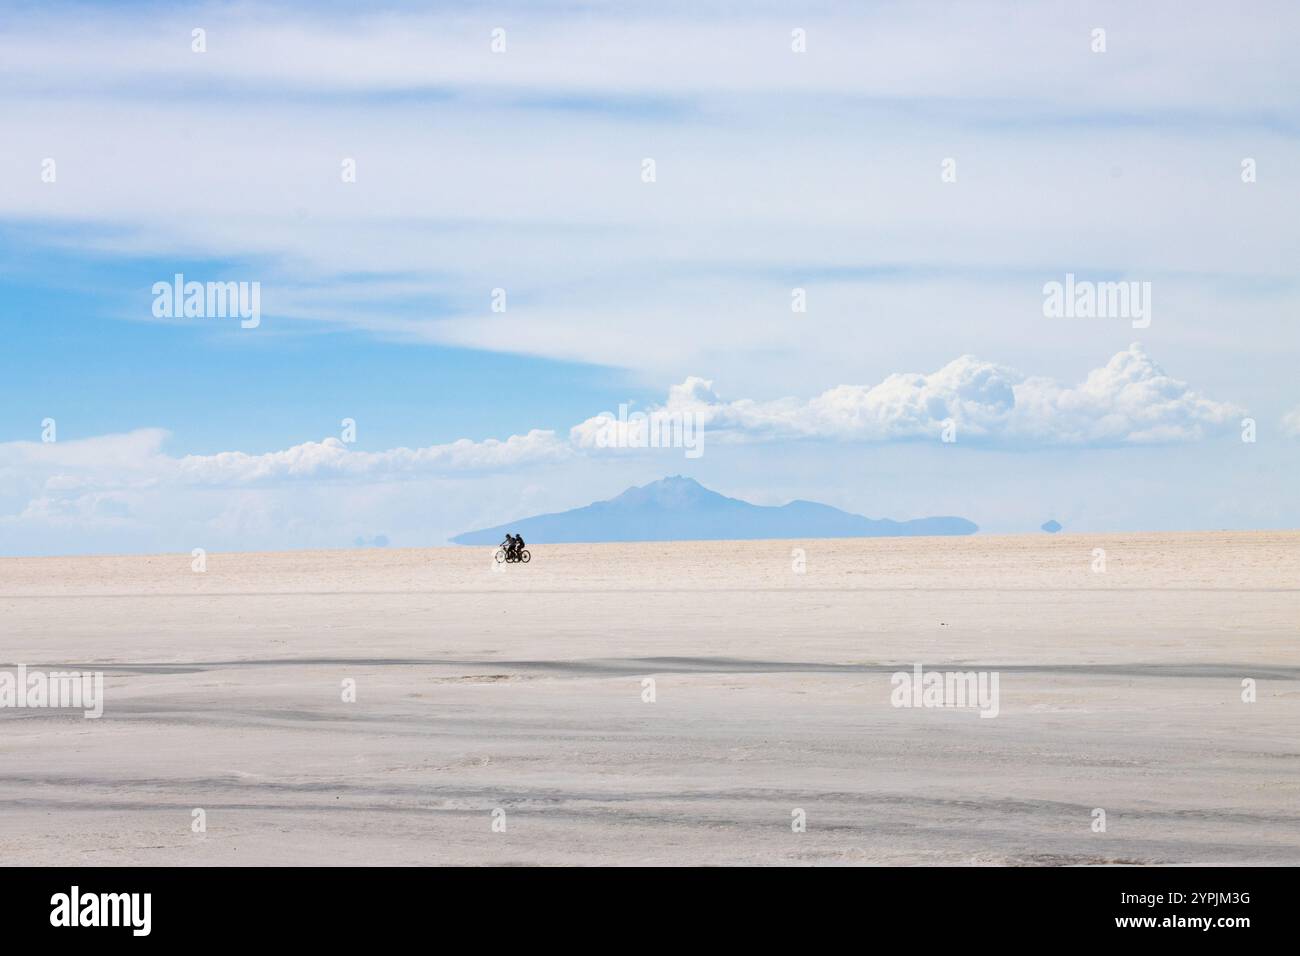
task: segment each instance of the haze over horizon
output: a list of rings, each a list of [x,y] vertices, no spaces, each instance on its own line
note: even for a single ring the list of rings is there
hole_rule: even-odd
[[[506,533],[520,534],[532,544],[608,542],[849,538],[971,534],[979,530],[975,524],[956,516],[925,516],[902,521],[867,518],[807,500],[795,500],[780,506],[758,506],[720,494],[678,474],[627,490],[616,497],[560,513],[520,517],[495,527],[454,535],[452,543],[470,545],[497,545]]]
[[[0,13],[0,105],[6,118],[0,189],[0,555],[338,549],[383,538],[396,547],[440,545],[466,530],[582,507],[677,472],[723,494],[767,507],[802,499],[878,519],[960,514],[988,533],[1035,532],[1052,519],[1071,532],[1300,528],[1300,349],[1296,166],[1300,111],[1299,8],[1278,0],[1229,17],[1210,3],[1083,3],[1065,8],[976,3],[817,4],[795,15],[778,5],[542,3],[467,10],[452,4],[394,3],[382,15],[339,5],[29,5]],[[258,321],[159,313],[155,288],[183,281],[259,283]],[[1051,315],[1047,287],[1134,282],[1133,316]],[[638,447],[636,413],[698,429],[699,447]]]

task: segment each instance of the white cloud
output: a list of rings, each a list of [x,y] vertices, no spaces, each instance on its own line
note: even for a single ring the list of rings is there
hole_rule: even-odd
[[[1153,444],[1196,440],[1233,422],[1242,412],[1237,406],[1201,397],[1183,382],[1169,376],[1135,343],[1071,388],[1044,377],[1028,377],[1012,369],[966,355],[931,373],[897,373],[874,385],[840,385],[806,401],[793,398],[764,402],[743,399],[726,403],[715,395],[712,382],[694,377],[671,389],[665,405],[651,412],[651,418],[692,414],[702,422],[710,438],[737,441],[771,441],[809,439],[876,442],[938,438],[947,420],[956,422],[958,439],[1008,446]],[[608,417],[596,416],[572,428],[571,437],[580,448],[596,448],[599,431],[608,427]]]
[[[314,545],[338,546],[382,533],[448,535],[526,512],[518,489],[521,474],[554,489],[536,502],[575,504],[566,495],[589,485],[593,464],[638,463],[659,473],[682,467],[681,448],[636,451],[602,448],[595,435],[610,422],[604,412],[575,425],[566,436],[540,429],[498,440],[462,440],[426,447],[363,452],[330,437],[259,455],[236,451],[176,457],[165,453],[166,432],[158,429],[51,443],[0,442],[0,528],[8,542],[3,550],[85,550],[100,541],[145,551],[199,545],[235,549]],[[1136,343],[1071,387],[970,356],[960,356],[932,373],[895,373],[872,385],[841,385],[809,398],[724,400],[711,380],[693,376],[669,388],[664,404],[646,409],[651,419],[691,416],[704,427],[713,456],[699,465],[727,467],[729,453],[715,450],[727,443],[738,454],[799,458],[815,471],[817,460],[836,460],[836,448],[864,445],[938,446],[943,422],[952,417],[958,424],[958,442],[992,455],[999,449],[1058,451],[1189,443],[1233,426],[1243,412],[1231,403],[1205,397],[1163,372]],[[791,441],[807,450],[791,456]],[[1300,426],[1300,408],[1287,421]]]
[[[661,411],[697,411],[724,440],[754,446],[790,438],[844,443],[931,439],[946,416],[959,421],[959,443],[1074,448],[1194,441],[1236,414],[1126,351],[1076,384],[1079,356],[1106,354],[1126,343],[1126,327],[1042,319],[1040,287],[1066,271],[1154,280],[1158,305],[1149,339],[1192,380],[1262,410],[1300,353],[1292,327],[1300,197],[1284,174],[1300,160],[1294,129],[1300,73],[1292,48],[1300,7],[1264,2],[1257,17],[1225,17],[1212,4],[1100,2],[1079,10],[988,2],[818,5],[808,11],[809,53],[791,54],[785,7],[668,3],[641,6],[507,5],[510,53],[493,57],[483,16],[417,5],[386,11],[213,5],[182,13],[44,5],[5,14],[0,36],[1,218],[24,224],[21,241],[168,261],[210,256],[263,285],[264,334],[312,321],[394,338],[600,364],[661,384],[697,369],[714,375],[672,387]],[[17,521],[181,523],[218,505],[231,536],[312,526],[313,485],[347,481],[350,502],[406,482],[405,519],[419,482],[474,475],[466,500],[482,501],[483,476],[525,466],[566,466],[596,454],[590,420],[562,433],[364,453],[328,439],[263,454],[166,455],[164,433],[152,429],[56,445],[0,444],[0,528]],[[109,281],[96,291],[113,315],[151,322],[149,289]],[[888,374],[975,351],[1040,377],[965,356],[926,374]],[[1110,42],[1104,57],[1088,51],[1090,29],[1104,22]],[[648,187],[637,176],[643,155],[657,157],[660,181]],[[488,313],[489,289],[509,288],[510,312]],[[1238,166],[1247,154],[1259,160],[1259,182],[1243,185]],[[807,287],[809,312],[790,313],[790,288]],[[957,158],[959,182],[940,184],[939,160]],[[208,53],[190,53],[190,29],[208,28]],[[40,182],[41,157],[58,159],[58,184]],[[358,159],[358,183],[340,183],[342,157]],[[262,494],[280,483],[291,487],[274,506]]]
[[[0,442],[0,489],[33,484],[47,494],[75,495],[92,488],[142,489],[165,483],[219,487],[312,479],[382,479],[387,477],[498,470],[561,459],[571,453],[570,446],[548,430],[534,430],[502,440],[473,441],[468,439],[416,449],[398,448],[380,452],[352,450],[337,438],[302,443],[283,450],[260,454],[231,451],[174,458],[161,451],[168,433],[159,429],[143,429],[129,433],[58,442]]]
[[[1228,299],[1239,320],[1279,343],[1265,358],[1285,367],[1297,350],[1284,318],[1294,312],[1299,194],[1273,173],[1300,162],[1287,117],[1296,114],[1299,64],[1283,38],[1295,32],[1297,9],[1278,2],[1256,19],[1161,3],[1091,5],[1086,14],[981,3],[844,5],[809,10],[809,53],[789,52],[790,17],[779,7],[653,5],[584,10],[561,5],[509,11],[510,52],[492,56],[483,16],[413,8],[375,16],[335,7],[284,11],[213,7],[197,13],[41,7],[7,17],[0,35],[0,104],[7,146],[0,156],[0,217],[33,223],[29,240],[145,257],[209,256],[240,264],[233,278],[262,281],[265,329],[279,332],[310,321],[382,336],[620,366],[656,382],[704,367],[744,394],[819,389],[846,378],[867,351],[932,363],[919,344],[946,343],[946,354],[1033,348],[1043,360],[1114,341],[1094,327],[1042,322],[1038,289],[1067,270],[1120,273],[1157,282],[1157,328],[1212,355],[1249,348],[1220,315]],[[108,287],[102,295],[122,317],[150,321],[148,290]],[[1242,298],[1213,275],[1261,279],[1268,295]],[[1094,16],[1109,26],[1110,46],[1104,57],[1087,51]],[[1260,181],[1247,188],[1236,178],[1246,150],[1260,161]],[[789,313],[790,286],[808,286],[809,314],[798,320]],[[195,17],[207,21],[209,52],[189,52]],[[510,313],[488,315],[488,291],[509,288]],[[641,184],[638,163],[651,153],[659,160],[659,183]],[[960,181],[943,188],[938,163],[956,157]],[[38,161],[58,159],[58,185],[40,182]],[[180,143],[185,162],[160,161],[159,142]],[[340,183],[342,157],[358,160],[358,182]]]
[[[329,478],[376,479],[393,476],[479,470],[494,470],[561,459],[570,448],[551,431],[534,429],[523,435],[514,435],[503,441],[492,439],[474,441],[467,439],[418,449],[398,448],[380,452],[353,451],[337,438],[305,443],[280,451],[254,455],[241,452],[226,452],[210,455],[190,455],[175,461],[176,474],[185,482],[199,484],[246,484],[260,481]]]
[[[693,376],[670,388],[665,404],[647,409],[650,419],[691,416],[712,440],[754,443],[809,439],[843,442],[884,442],[938,438],[947,419],[956,421],[959,439],[1006,447],[1145,444],[1194,441],[1235,421],[1243,413],[1234,405],[1201,397],[1183,382],[1169,376],[1136,343],[1072,388],[970,356],[959,357],[933,373],[894,373],[875,385],[840,385],[810,399],[723,401],[709,380]],[[508,471],[562,462],[577,454],[617,454],[621,449],[604,450],[597,434],[610,426],[610,413],[604,412],[574,426],[566,438],[538,428],[503,440],[461,440],[422,448],[398,448],[376,452],[357,450],[332,437],[258,455],[237,451],[171,457],[162,450],[169,433],[156,429],[52,443],[24,442],[0,443],[0,501],[22,502],[21,514],[124,517],[128,499],[103,497],[106,492],[142,492],[165,486],[224,488],[306,481],[381,482],[392,479]]]
[[[168,434],[156,428],[79,440],[0,443],[0,553],[40,554],[97,551],[187,550],[195,546],[233,550],[346,546],[359,536],[372,540],[380,532],[420,533],[420,540],[441,541],[475,520],[484,508],[505,508],[514,495],[497,480],[525,468],[540,474],[573,454],[569,444],[549,431],[535,430],[503,440],[459,441],[416,449],[399,448],[378,452],[354,450],[333,437],[263,454],[236,451],[174,457],[163,450]]]

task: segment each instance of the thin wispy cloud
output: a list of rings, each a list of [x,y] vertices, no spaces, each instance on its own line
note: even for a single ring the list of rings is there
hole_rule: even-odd
[[[1272,280],[1289,275],[1300,248],[1286,223],[1300,213],[1294,190],[1273,190],[1270,171],[1298,161],[1294,93],[1276,78],[1296,70],[1285,45],[1207,7],[1098,5],[1077,16],[994,5],[936,4],[861,11],[831,4],[794,23],[785,11],[757,9],[738,22],[733,10],[505,9],[497,18],[408,7],[374,18],[341,9],[242,12],[220,6],[179,14],[60,11],[14,18],[0,44],[9,147],[0,165],[0,216],[113,227],[109,241],[85,240],[97,252],[235,257],[266,281],[266,312],[278,329],[313,320],[383,336],[620,366],[660,379],[757,335],[733,366],[708,369],[730,380],[770,378],[769,349],[794,352],[802,374],[843,354],[843,325],[926,301],[926,266],[961,270],[978,290],[961,309],[934,312],[957,352],[973,350],[960,329],[981,324],[997,349],[1019,336],[1033,312],[1017,304],[1007,270],[1026,272],[1024,295],[1067,267],[1168,277],[1163,291],[1170,308],[1216,295],[1195,271]],[[866,276],[827,284],[803,277],[883,263],[922,270],[891,293]],[[826,335],[808,336],[796,322],[775,322],[791,284],[813,286],[812,309]],[[1241,205],[1236,154],[1262,156],[1267,204]],[[428,306],[364,283],[366,275],[424,274]],[[514,293],[515,312],[488,322],[487,295],[499,286]],[[653,326],[672,338],[673,357],[631,344]],[[1097,17],[1112,24],[1105,59],[1088,51],[1088,33]],[[43,156],[59,161],[58,189],[43,185],[33,171]],[[1223,334],[1189,308],[1177,320],[1197,336]],[[959,164],[955,186],[938,188],[939,163],[950,156]],[[808,30],[809,53],[791,55],[791,27]],[[1251,319],[1276,331],[1273,296]],[[783,284],[747,281],[756,269],[795,278]],[[123,315],[145,315],[148,303],[119,296]],[[645,156],[658,161],[657,183],[638,181]],[[207,29],[207,52],[190,51],[190,29]],[[506,53],[490,52],[490,30],[507,30]],[[344,158],[356,161],[356,183],[339,182]],[[891,347],[901,338],[887,328],[874,333]]]

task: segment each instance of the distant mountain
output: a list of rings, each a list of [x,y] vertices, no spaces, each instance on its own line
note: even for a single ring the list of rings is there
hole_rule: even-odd
[[[1050,533],[1056,533],[1062,530],[1063,526],[1059,522],[1054,519],[1053,518],[1041,525],[1041,530]]]
[[[614,498],[560,513],[529,517],[491,528],[463,533],[451,539],[454,543],[470,545],[498,544],[507,532],[522,534],[528,543],[613,542],[685,540],[732,540],[949,535],[967,535],[979,530],[975,524],[961,517],[929,517],[900,522],[886,519],[870,519],[818,503],[798,500],[780,507],[756,505],[713,492],[692,479],[676,475],[626,491]]]

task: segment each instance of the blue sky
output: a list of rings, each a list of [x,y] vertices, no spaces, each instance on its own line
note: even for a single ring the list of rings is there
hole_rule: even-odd
[[[0,554],[347,546],[359,535],[415,547],[537,511],[561,510],[676,472],[761,503],[813,498],[877,518],[959,513],[993,532],[1031,531],[1051,516],[1075,531],[1296,527],[1300,511],[1290,478],[1300,461],[1299,195],[1300,73],[1289,45],[1300,16],[1292,4],[1262,4],[1228,15],[1216,4],[1003,4],[597,5],[15,5],[0,13],[0,328]],[[180,272],[190,280],[259,282],[263,317],[255,330],[229,318],[155,318],[151,286]],[[1070,273],[1085,281],[1150,283],[1152,320],[1045,318],[1042,286]],[[704,421],[706,451],[595,447],[592,419],[623,404]],[[341,419],[356,419],[357,441],[339,445]],[[1257,422],[1256,442],[1241,441],[1244,417]],[[44,419],[57,421],[57,442],[41,441]],[[793,289],[805,290],[807,312],[791,311]],[[938,437],[947,419],[958,422],[956,443]]]
[[[87,438],[145,424],[173,432],[167,448],[175,454],[203,454],[235,447],[266,452],[334,432],[345,416],[367,423],[358,433],[359,448],[448,442],[464,436],[507,434],[521,426],[562,428],[585,416],[617,382],[607,369],[503,353],[394,342],[355,329],[277,329],[272,318],[253,336],[234,324],[180,319],[167,323],[148,321],[152,284],[177,272],[219,280],[244,274],[249,266],[220,260],[84,256],[73,250],[31,248],[31,233],[9,229],[4,237],[3,319],[8,349],[0,429],[7,438],[32,434],[32,422],[54,416],[65,439]],[[500,383],[517,381],[548,400],[524,414]],[[382,307],[414,312],[426,306],[388,301]]]

